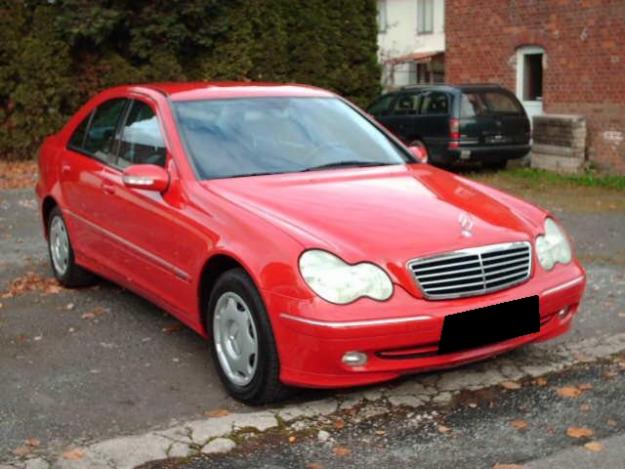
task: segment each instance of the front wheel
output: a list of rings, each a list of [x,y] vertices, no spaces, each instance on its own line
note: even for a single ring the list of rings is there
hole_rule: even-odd
[[[279,358],[271,326],[262,300],[253,282],[243,269],[233,269],[224,273],[217,281],[212,292],[207,310],[207,324],[212,330],[213,343],[211,349],[213,360],[220,378],[226,389],[235,399],[248,404],[257,405],[281,400],[288,396],[290,390],[279,381]]]

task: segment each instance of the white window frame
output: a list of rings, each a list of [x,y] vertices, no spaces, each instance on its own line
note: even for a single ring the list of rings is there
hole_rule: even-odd
[[[417,34],[432,34],[434,31],[434,0],[417,0]]]
[[[378,29],[379,33],[386,33],[388,26],[388,9],[387,0],[378,0]]]

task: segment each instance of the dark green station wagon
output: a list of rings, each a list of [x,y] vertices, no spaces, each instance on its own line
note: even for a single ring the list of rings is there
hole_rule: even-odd
[[[530,150],[531,133],[529,120],[523,107],[513,93],[498,85],[474,84],[470,85],[420,85],[407,87],[383,95],[368,107],[368,112],[405,143],[414,147],[421,147],[427,154],[430,162],[434,164],[449,165],[460,161],[481,162],[485,167],[504,168],[508,160],[525,156]]]

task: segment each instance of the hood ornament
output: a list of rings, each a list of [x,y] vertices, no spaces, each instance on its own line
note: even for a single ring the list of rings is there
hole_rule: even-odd
[[[464,237],[470,237],[473,235],[474,219],[470,214],[466,212],[461,212],[458,217],[458,221],[460,225],[461,231],[461,235]]]

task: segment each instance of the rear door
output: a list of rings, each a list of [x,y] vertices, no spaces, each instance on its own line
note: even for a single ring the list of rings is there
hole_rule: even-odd
[[[449,143],[450,137],[450,112],[452,105],[452,98],[450,94],[444,91],[436,90],[432,90],[422,94],[420,101],[420,105],[419,120],[417,126],[428,149],[429,154],[435,156],[444,154]]]
[[[467,89],[462,93],[460,105],[460,129],[462,145],[497,146],[528,144],[530,137],[530,130],[529,121],[523,107],[512,93],[502,89]]]
[[[414,132],[416,120],[419,111],[420,95],[419,91],[406,91],[397,94],[396,99],[392,102],[389,110],[383,118],[379,119],[387,129],[388,129],[401,140],[406,143],[410,143],[414,138]]]

